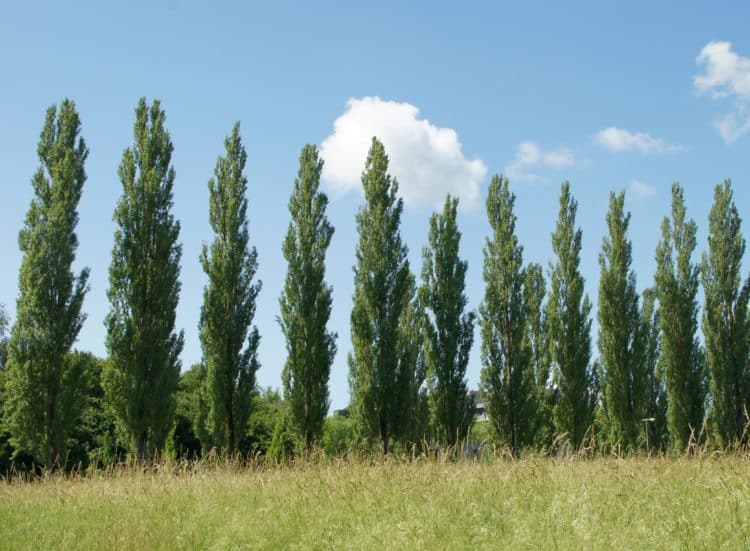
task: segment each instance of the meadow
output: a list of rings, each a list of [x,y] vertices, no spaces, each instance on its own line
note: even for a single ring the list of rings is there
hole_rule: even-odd
[[[0,482],[0,546],[4,549],[48,548],[53,549],[259,549],[436,549],[601,549],[747,549],[750,545],[750,459],[744,456],[715,454],[696,458],[636,458],[556,459],[532,457],[517,461],[505,457],[486,461],[444,461],[433,459],[322,460],[275,467],[184,464],[166,464],[145,470],[118,468],[109,472],[84,475],[56,475],[30,482],[17,479]]]

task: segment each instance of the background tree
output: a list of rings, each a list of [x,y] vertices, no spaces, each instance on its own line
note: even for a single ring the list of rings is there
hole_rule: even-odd
[[[740,440],[748,422],[747,411],[750,394],[750,373],[748,369],[750,337],[750,321],[748,317],[748,300],[750,293],[750,277],[742,284],[740,272],[742,259],[745,251],[745,241],[741,232],[741,220],[734,203],[731,182],[727,180],[715,188],[714,201],[709,218],[708,254],[703,253],[701,273],[705,300],[702,324],[706,350],[707,367],[710,374],[713,417],[719,439],[726,445]]]
[[[431,216],[427,247],[423,248],[422,285],[420,292],[420,299],[428,316],[425,323],[425,356],[431,413],[441,440],[450,447],[467,437],[474,415],[474,402],[468,394],[465,376],[473,339],[475,312],[466,312],[465,277],[468,263],[459,259],[459,247],[461,236],[456,223],[458,199],[447,196],[442,214],[435,213]]]
[[[606,219],[609,232],[604,238],[599,259],[601,269],[598,306],[599,334],[598,342],[603,373],[604,413],[611,443],[620,445],[626,450],[634,450],[639,444],[648,402],[648,380],[647,365],[644,361],[644,337],[635,274],[632,268],[632,245],[627,235],[631,215],[624,212],[624,193],[617,194],[610,194],[609,210]]]
[[[532,429],[534,444],[539,447],[547,447],[552,444],[554,430],[552,414],[555,402],[555,392],[550,383],[551,360],[548,321],[544,301],[546,293],[546,286],[542,266],[531,262],[526,268],[526,275],[524,283],[524,308],[526,315],[527,326],[526,333],[526,345],[530,351],[532,370],[534,375],[535,393],[535,414]]]
[[[4,305],[0,302],[0,475],[5,474],[10,467],[13,453],[13,449],[10,443],[11,436],[7,431],[6,423],[4,422],[5,408],[5,375],[6,371],[9,319]]]
[[[533,423],[535,416],[535,385],[531,354],[528,344],[524,288],[526,274],[523,266],[522,251],[515,234],[516,217],[514,213],[515,194],[510,193],[508,179],[495,175],[489,185],[487,201],[487,214],[493,234],[485,243],[483,276],[486,286],[484,300],[480,307],[480,321],[482,340],[482,360],[481,385],[488,404],[489,416],[498,435],[509,444],[513,453],[517,455],[522,447],[531,443]]]
[[[559,217],[552,238],[553,250],[557,258],[556,263],[550,265],[551,292],[548,302],[548,318],[552,356],[556,371],[556,379],[560,394],[554,410],[554,420],[557,432],[566,434],[575,448],[579,448],[592,424],[595,399],[594,375],[590,366],[590,350],[591,304],[584,292],[584,279],[579,271],[582,231],[574,227],[578,204],[571,196],[568,182],[563,182],[561,190]]]
[[[103,404],[102,373],[106,361],[89,352],[73,350],[68,353],[67,361],[76,364],[81,373],[83,391],[76,406],[80,413],[69,436],[68,466],[78,469],[84,469],[90,466],[101,467],[110,466],[121,457],[122,450],[117,444],[113,417]]]
[[[668,423],[671,445],[680,451],[686,448],[693,434],[697,435],[703,424],[705,392],[705,359],[697,337],[697,304],[696,297],[699,279],[699,268],[691,262],[691,256],[695,248],[697,226],[693,220],[686,221],[683,189],[676,182],[672,187],[672,212],[671,221],[666,217],[662,224],[662,238],[657,246],[656,255],[657,270],[655,277],[655,287],[659,303],[661,322],[661,350],[668,401]]]
[[[289,210],[292,218],[282,249],[288,268],[284,288],[280,300],[281,314],[279,322],[286,339],[287,358],[282,375],[285,399],[290,409],[291,423],[304,442],[305,450],[309,452],[322,435],[323,425],[329,406],[328,384],[331,366],[336,352],[336,334],[325,329],[330,318],[332,303],[332,288],[325,283],[325,258],[334,230],[326,217],[327,196],[318,190],[323,163],[315,145],[305,145],[301,152],[299,170],[289,202]]]
[[[656,450],[665,450],[668,442],[667,407],[667,398],[660,353],[660,341],[661,327],[659,310],[656,304],[656,292],[652,287],[643,291],[643,306],[641,312],[642,331],[644,338],[644,347],[643,358],[647,380],[647,386],[648,392],[645,418],[643,422],[646,426],[646,439],[647,451]]]
[[[208,406],[208,425],[213,445],[220,450],[232,454],[236,452],[239,440],[248,422],[255,383],[255,375],[258,368],[257,350],[260,338],[257,327],[250,328],[255,314],[256,299],[262,284],[252,282],[257,269],[257,253],[254,247],[250,249],[247,216],[247,178],[243,175],[247,156],[241,141],[239,122],[225,140],[226,155],[217,160],[213,178],[209,179],[209,220],[215,236],[210,248],[204,244],[200,259],[202,267],[208,277],[199,325],[200,339],[203,351],[203,361],[206,367],[204,381]]]
[[[10,323],[4,304],[0,303],[0,374],[5,370],[7,362],[8,330]],[[2,380],[0,380],[0,395],[3,391]],[[0,416],[2,413],[2,407],[0,407]]]
[[[415,319],[412,301],[415,291],[414,278],[410,271],[407,256],[407,249],[402,243],[399,230],[403,203],[397,196],[398,183],[388,172],[388,158],[381,142],[373,138],[362,177],[365,205],[361,207],[356,217],[359,239],[356,251],[353,305],[351,316],[351,333],[353,350],[349,357],[352,404],[352,414],[363,437],[379,439],[383,455],[390,452],[392,438],[398,438],[406,432],[404,425],[416,401],[411,399],[416,382],[417,340],[413,341]]]
[[[5,401],[6,421],[16,450],[27,450],[49,470],[65,460],[68,437],[80,412],[79,403],[84,392],[83,374],[80,363],[71,361],[67,354],[76,340],[85,318],[80,310],[86,293],[89,271],[86,267],[76,277],[71,271],[78,243],[75,231],[78,221],[77,209],[86,177],[84,166],[89,150],[80,135],[80,119],[73,102],[65,99],[58,110],[54,105],[48,109],[37,151],[42,165],[32,179],[34,195],[19,237],[19,244],[23,257],[20,270],[16,317],[8,348],[8,368],[6,376],[7,397]]]
[[[180,369],[179,355],[183,346],[183,333],[174,333],[175,314],[180,288],[179,278],[181,246],[178,242],[180,226],[171,212],[173,201],[174,170],[170,165],[173,148],[169,134],[164,126],[165,115],[156,99],[149,108],[142,97],[137,105],[134,132],[135,145],[125,150],[118,172],[124,190],[113,215],[117,228],[109,274],[110,285],[108,292],[111,308],[105,322],[107,329],[107,347],[110,357],[104,376],[105,395],[130,440],[131,447],[140,462],[163,449],[166,438],[171,429]]]

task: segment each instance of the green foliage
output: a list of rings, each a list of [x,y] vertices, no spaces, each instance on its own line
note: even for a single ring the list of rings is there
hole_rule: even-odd
[[[181,373],[176,396],[176,402],[174,426],[167,443],[167,449],[174,458],[181,459],[194,459],[200,457],[210,446],[211,439],[206,428],[207,426],[208,407],[205,396],[205,366],[199,363],[194,365],[188,370]]]
[[[494,428],[502,440],[510,446],[514,454],[518,454],[522,448],[532,443],[532,433],[536,410],[534,370],[527,335],[527,321],[524,300],[524,285],[526,276],[522,256],[523,247],[519,245],[515,230],[516,217],[514,211],[515,195],[510,192],[508,180],[495,175],[489,185],[487,201],[487,214],[493,234],[485,243],[483,276],[486,284],[484,300],[480,308],[480,321],[482,340],[482,362],[481,385],[488,404],[488,412]]]
[[[678,450],[685,450],[693,436],[701,430],[704,414],[705,386],[705,361],[704,354],[697,337],[697,295],[700,268],[691,262],[691,257],[696,245],[697,226],[693,220],[686,221],[683,189],[675,182],[672,187],[672,219],[665,218],[662,224],[662,238],[657,246],[655,286],[660,309],[661,327],[661,355],[668,400],[668,423],[671,446]]]
[[[627,235],[631,215],[624,211],[624,193],[616,195],[612,192],[606,219],[609,232],[604,238],[599,259],[601,269],[598,308],[599,332],[598,342],[602,369],[603,401],[610,443],[626,450],[635,450],[640,442],[649,399],[649,366],[645,360],[645,338],[636,285],[636,277],[632,267],[632,245]]]
[[[257,351],[260,338],[257,327],[250,328],[255,314],[256,300],[262,283],[251,283],[257,269],[257,253],[254,247],[250,249],[247,222],[247,179],[243,174],[247,156],[241,141],[239,122],[225,141],[226,155],[217,160],[213,178],[209,182],[209,220],[215,236],[210,248],[204,244],[200,260],[209,281],[205,288],[199,328],[206,373],[205,381],[208,406],[208,425],[212,443],[221,451],[235,452],[240,438],[250,415],[256,372],[259,366]]]
[[[83,374],[79,363],[71,360],[67,354],[76,340],[85,318],[80,309],[87,290],[89,270],[84,268],[77,277],[71,271],[78,243],[75,231],[78,220],[77,208],[86,178],[84,166],[89,150],[80,135],[80,119],[73,102],[65,99],[58,110],[54,105],[48,109],[37,151],[42,165],[32,179],[34,195],[19,237],[19,246],[23,255],[20,273],[16,317],[8,347],[8,366],[6,376],[5,421],[16,449],[30,452],[49,470],[65,461],[69,436],[80,411],[79,403],[84,393]]]
[[[461,236],[456,223],[458,199],[447,196],[442,214],[434,213],[431,217],[428,244],[423,250],[422,285],[419,296],[428,316],[424,325],[425,356],[429,402],[432,417],[441,441],[451,447],[465,439],[473,421],[474,404],[468,392],[465,376],[473,339],[475,312],[466,312],[465,278],[468,263],[459,259],[459,245]]]
[[[492,445],[497,440],[495,439],[496,433],[492,421],[488,419],[489,420],[478,420],[472,424],[468,437],[469,443],[479,450],[480,446]]]
[[[554,438],[553,412],[556,399],[556,391],[552,388],[550,379],[551,369],[551,355],[547,312],[544,306],[546,287],[542,266],[531,262],[526,268],[526,275],[524,283],[524,306],[527,324],[526,337],[526,345],[530,351],[532,370],[534,375],[536,412],[531,422],[532,426],[533,442],[536,448],[547,449],[552,445]]]
[[[351,418],[337,415],[325,419],[323,427],[322,443],[322,447],[325,454],[330,457],[339,456],[343,456],[357,447],[357,432],[355,424]]]
[[[574,448],[579,448],[593,422],[593,415],[596,398],[595,377],[590,365],[591,348],[590,335],[591,321],[590,317],[591,305],[584,289],[584,279],[579,271],[582,231],[574,227],[578,203],[572,198],[568,182],[563,182],[561,190],[559,217],[552,238],[552,246],[557,259],[555,263],[550,265],[551,290],[547,309],[552,357],[556,370],[555,377],[559,390],[559,397],[554,409],[554,423],[559,434],[566,434]]]
[[[732,184],[728,180],[715,188],[713,205],[709,217],[708,253],[703,255],[701,273],[705,299],[702,324],[705,341],[707,366],[710,374],[711,392],[713,408],[712,417],[715,423],[717,434],[723,444],[737,443],[742,438],[749,419],[747,414],[750,400],[750,371],[749,367],[750,323],[748,316],[748,299],[750,295],[750,277],[742,284],[740,270],[745,248],[745,241],[741,232],[741,220],[733,200]]]
[[[69,355],[70,361],[79,364],[82,374],[83,387],[85,391],[77,405],[81,412],[72,432],[70,440],[70,449],[67,459],[68,467],[74,468],[99,467],[109,466],[123,458],[123,450],[118,444],[114,417],[104,404],[104,392],[101,382],[106,360],[97,357],[90,352],[72,351]]]
[[[295,433],[291,416],[289,409],[285,405],[277,417],[269,446],[266,455],[266,459],[276,464],[286,461],[294,457],[296,448],[297,440]]]
[[[301,152],[299,170],[289,202],[289,210],[292,218],[282,249],[288,268],[283,292],[280,301],[281,315],[279,320],[286,339],[287,360],[282,373],[285,400],[289,405],[292,425],[301,437],[307,452],[321,438],[324,420],[328,410],[328,383],[331,367],[336,351],[336,334],[326,330],[332,307],[332,288],[325,284],[325,256],[334,231],[325,214],[328,201],[327,196],[318,190],[323,163],[315,146],[306,145]]]
[[[288,417],[285,421],[283,417],[288,416],[288,410],[279,392],[269,387],[253,395],[252,414],[244,437],[240,445],[240,450],[243,455],[268,456],[270,452],[274,434],[278,426],[277,449],[281,445],[285,446],[290,439],[294,444],[294,436],[290,429]]]
[[[178,242],[180,226],[171,212],[173,201],[174,170],[170,165],[173,148],[168,131],[164,128],[165,115],[156,99],[149,110],[143,97],[137,105],[134,129],[134,146],[125,150],[118,173],[124,190],[113,215],[117,226],[109,274],[110,285],[108,291],[111,308],[105,322],[107,329],[107,347],[110,357],[103,377],[106,397],[128,437],[131,450],[140,462],[162,450],[172,426],[180,368],[179,355],[183,346],[183,333],[174,333],[175,314],[180,288],[179,278],[181,246]]]
[[[661,327],[660,314],[656,304],[656,292],[652,287],[643,291],[643,306],[641,312],[642,331],[644,338],[644,364],[647,380],[647,402],[645,418],[646,430],[645,434],[647,451],[657,450],[661,451],[665,450],[668,443],[667,402],[667,397],[663,374],[662,364],[660,360],[660,341]]]
[[[0,302],[0,375],[6,368],[7,363],[8,341],[9,318],[4,305]],[[2,382],[0,379],[0,395],[2,392]],[[0,404],[0,415],[2,415],[2,404]]]
[[[356,218],[359,237],[356,253],[354,303],[351,315],[351,333],[353,350],[349,357],[353,416],[363,437],[379,440],[383,454],[389,453],[392,439],[404,441],[408,438],[411,417],[417,404],[424,373],[420,365],[420,314],[418,305],[412,300],[415,294],[415,285],[406,256],[408,250],[402,243],[399,230],[403,202],[397,198],[398,183],[388,173],[388,158],[381,142],[373,138],[362,179],[366,203],[359,211]]]
[[[0,304],[0,475],[8,472],[11,466],[13,459],[14,450],[10,442],[11,436],[7,431],[4,420],[5,405],[4,407],[6,393],[5,386],[5,380],[7,356],[8,335],[9,319],[3,304]]]

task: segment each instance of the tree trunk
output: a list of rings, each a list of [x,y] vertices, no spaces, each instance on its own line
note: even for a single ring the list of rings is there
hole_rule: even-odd
[[[142,465],[146,462],[147,456],[147,430],[136,434],[137,458],[138,463]]]
[[[51,391],[47,401],[46,430],[46,449],[45,454],[46,466],[48,474],[52,474],[54,468],[54,464],[56,460],[55,453],[54,439],[53,422],[55,411],[55,399],[54,390]]]
[[[233,455],[236,448],[235,442],[236,438],[235,433],[235,425],[231,406],[229,406],[227,414],[227,450],[228,454]]]
[[[387,456],[389,452],[389,436],[387,424],[385,418],[381,416],[380,423],[381,450],[383,455]]]

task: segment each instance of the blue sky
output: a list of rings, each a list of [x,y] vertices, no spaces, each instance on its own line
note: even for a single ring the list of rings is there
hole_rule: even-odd
[[[250,232],[259,255],[259,277],[263,282],[256,318],[261,334],[259,384],[278,386],[286,352],[276,319],[285,266],[280,247],[288,222],[287,202],[296,172],[300,148],[307,142],[325,145],[329,217],[337,229],[329,251],[328,278],[334,289],[333,329],[339,333],[339,351],[331,373],[331,402],[336,409],[348,403],[347,363],[355,233],[354,217],[361,200],[356,180],[363,136],[381,132],[407,202],[401,231],[418,275],[431,211],[448,190],[460,195],[466,207],[461,215],[462,253],[469,261],[468,296],[473,309],[482,301],[482,246],[489,229],[482,205],[491,174],[508,173],[517,199],[518,232],[527,260],[547,264],[551,259],[550,234],[555,223],[560,182],[567,178],[579,203],[579,222],[584,230],[582,268],[592,300],[596,301],[599,255],[609,191],[626,189],[639,289],[651,285],[660,221],[669,209],[669,186],[676,179],[684,185],[690,214],[699,224],[699,250],[705,247],[707,219],[714,185],[731,176],[741,217],[750,221],[748,174],[750,82],[749,6],[738,2],[712,6],[682,2],[512,3],[367,3],[196,3],[176,2],[5,3],[0,20],[0,164],[3,174],[0,208],[0,300],[14,316],[20,255],[16,239],[31,197],[30,178],[37,167],[36,146],[46,108],[68,96],[77,102],[90,152],[87,167],[88,179],[80,206],[78,266],[91,266],[91,290],[83,307],[89,316],[76,346],[104,356],[107,274],[114,233],[112,212],[122,189],[116,175],[123,149],[131,144],[134,108],[139,97],[161,99],[175,148],[175,214],[182,222],[182,291],[176,324],[185,330],[184,367],[200,360],[197,325],[205,277],[197,261],[202,243],[211,239],[207,208],[207,182],[234,122],[240,120],[248,157]],[[480,367],[477,335],[468,375],[471,387],[477,385]]]

